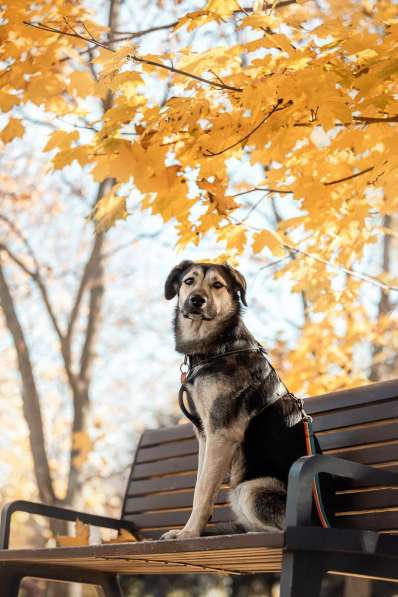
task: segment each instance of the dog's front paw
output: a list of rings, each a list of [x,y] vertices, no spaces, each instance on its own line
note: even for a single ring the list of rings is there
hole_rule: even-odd
[[[162,540],[188,539],[189,538],[199,537],[200,535],[201,534],[193,531],[182,529],[173,529],[163,534],[160,538]]]

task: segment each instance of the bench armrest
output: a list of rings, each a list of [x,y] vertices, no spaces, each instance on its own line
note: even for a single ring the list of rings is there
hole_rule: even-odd
[[[298,459],[292,466],[289,473],[287,498],[286,527],[303,526],[311,526],[312,494],[312,483],[317,473],[328,473],[338,477],[363,481],[372,485],[376,484],[398,486],[398,473],[361,464],[329,456],[319,455],[305,456]]]
[[[118,530],[121,529],[126,529],[139,540],[137,534],[137,530],[133,522],[104,516],[96,515],[71,509],[23,500],[18,500],[8,503],[2,508],[0,527],[0,549],[8,549],[9,543],[11,520],[12,514],[18,511],[74,522],[78,519],[87,524],[100,527]]]

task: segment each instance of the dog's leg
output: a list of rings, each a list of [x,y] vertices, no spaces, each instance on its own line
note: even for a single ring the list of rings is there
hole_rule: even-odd
[[[229,438],[227,432],[207,435],[201,474],[197,478],[194,494],[192,513],[184,528],[169,531],[160,537],[164,539],[187,538],[200,536],[206,525],[212,513],[215,498],[227,472],[229,470],[233,454],[238,444],[235,440]]]
[[[196,431],[196,435],[198,440],[198,463],[197,478],[198,480],[203,471],[203,467],[205,451],[206,443],[206,439],[205,435],[203,431]]]
[[[239,523],[248,531],[273,531],[283,529],[286,501],[286,489],[283,483],[271,477],[264,477],[242,482],[237,485],[230,493],[231,507]]]

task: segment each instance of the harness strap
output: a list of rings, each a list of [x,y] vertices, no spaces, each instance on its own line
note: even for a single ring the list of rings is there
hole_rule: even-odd
[[[230,355],[245,352],[259,352],[266,353],[262,346],[255,347],[257,348],[252,347],[233,350],[217,354],[206,360],[199,363],[195,366],[191,367],[189,363],[189,358],[186,354],[184,360],[180,366],[181,376],[181,382],[184,383],[193,379],[202,368],[216,359],[222,358]]]
[[[319,474],[316,475],[312,485],[312,493],[318,516],[322,527],[325,528],[331,528],[331,525],[328,519],[325,508],[324,506],[320,489]],[[312,419],[309,417],[303,417],[303,421],[305,436],[307,456],[315,455],[317,453],[315,448],[314,435],[312,425]]]
[[[184,415],[200,430],[202,429],[201,421],[200,418],[193,414],[189,412],[189,410],[185,407],[184,400],[184,393],[186,390],[186,388],[184,384],[182,384],[179,391],[178,400],[180,408]]]

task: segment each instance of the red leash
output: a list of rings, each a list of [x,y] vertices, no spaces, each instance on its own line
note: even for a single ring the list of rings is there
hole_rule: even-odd
[[[327,515],[322,500],[319,481],[319,475],[316,476],[312,486],[312,492],[318,516],[323,528],[330,528],[331,526],[328,520]],[[316,455],[313,431],[312,428],[312,419],[304,414],[303,419],[307,456]]]

